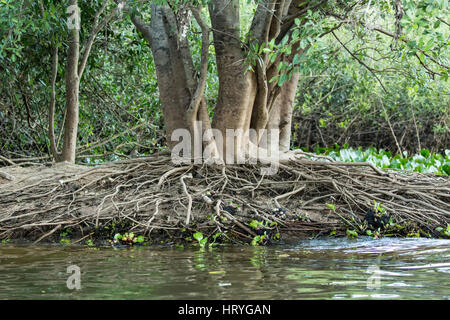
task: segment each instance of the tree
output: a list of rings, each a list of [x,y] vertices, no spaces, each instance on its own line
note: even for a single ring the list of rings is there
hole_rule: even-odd
[[[340,50],[365,70],[362,74],[377,80],[381,87],[388,86],[382,66],[375,64],[382,59],[388,63],[397,59],[407,66],[411,58],[423,70],[412,70],[413,77],[420,78],[419,87],[426,89],[427,76],[446,81],[448,69],[448,47],[445,14],[448,2],[428,0],[354,0],[350,1],[288,0],[279,1],[261,0],[248,1],[228,0],[163,0],[117,1],[97,0],[88,2],[68,1],[56,4],[51,1],[7,0],[0,3],[1,26],[0,61],[1,78],[4,84],[0,90],[0,103],[7,106],[12,115],[3,117],[2,130],[7,138],[4,144],[12,151],[20,144],[23,154],[30,154],[22,142],[35,145],[40,160],[49,158],[44,154],[50,149],[54,159],[74,162],[77,140],[87,144],[81,148],[86,150],[98,136],[99,130],[93,130],[103,119],[100,111],[93,118],[90,109],[105,108],[90,99],[96,94],[83,95],[84,88],[80,84],[84,70],[88,69],[89,81],[97,81],[94,72],[103,77],[112,71],[120,80],[142,87],[148,86],[140,80],[147,72],[153,74],[154,61],[169,145],[174,147],[171,136],[175,129],[188,128],[193,134],[196,121],[201,121],[203,131],[213,128],[225,135],[227,129],[280,129],[276,136],[269,136],[267,142],[258,135],[251,141],[265,148],[273,139],[283,152],[290,147],[292,106],[296,91],[299,72],[309,68],[312,73],[317,73],[318,65],[311,57],[311,50],[324,35],[340,49],[332,48],[331,57]],[[120,24],[120,30],[107,30],[98,38],[98,33],[118,11],[124,6],[130,14],[131,20],[150,45],[153,58],[139,59],[142,37],[132,37],[132,25]],[[68,6],[81,6],[81,29],[68,29],[66,10]],[[92,123],[80,122],[85,135],[78,137],[79,90],[82,90],[81,104],[90,104],[85,110]],[[139,50],[132,52],[134,68],[121,64],[121,54],[130,51],[130,42],[138,43]],[[94,50],[94,62],[90,52],[97,38],[109,43],[108,55],[98,54],[102,49]],[[15,130],[15,113],[33,133],[26,132],[26,139]],[[59,88],[58,75],[66,79],[65,101],[57,94]],[[212,103],[208,94],[217,77],[219,83],[217,99]],[[152,94],[141,97],[156,107],[159,102],[154,97],[154,83],[152,79]],[[48,105],[48,125],[41,123],[42,105]],[[130,102],[130,93],[109,97],[110,101],[124,98],[124,105]],[[59,136],[56,140],[53,127],[63,118],[64,130],[56,130]],[[378,35],[368,49],[365,34]],[[377,42],[392,48],[379,54]],[[57,151],[62,133],[64,133],[62,154]],[[233,139],[246,146],[246,137]],[[112,125],[105,135],[116,135]],[[100,67],[104,61],[109,65],[107,72]],[[152,106],[153,117],[158,119],[159,113]],[[69,12],[69,19],[77,14],[74,10]],[[214,138],[204,144],[214,146]],[[143,66],[151,63],[151,71]],[[117,75],[121,67],[125,75]],[[121,128],[127,125],[121,118]],[[66,111],[58,109],[64,104]],[[116,55],[108,60],[111,52]],[[58,66],[64,60],[65,67]]]
[[[83,47],[84,50],[80,61],[80,37],[79,33],[80,27],[80,16],[78,4],[78,0],[69,0],[69,6],[67,11],[71,16],[68,22],[69,36],[65,76],[66,94],[66,115],[64,125],[64,139],[62,153],[58,154],[55,142],[53,130],[54,96],[54,83],[58,61],[57,56],[57,49],[55,49],[52,72],[52,98],[50,102],[49,115],[49,134],[52,152],[56,161],[67,161],[73,163],[75,162],[77,135],[79,116],[79,93],[80,83],[84,71],[96,36],[101,29],[116,15],[119,8],[115,7],[100,23],[99,19],[107,7],[109,0],[103,0],[101,7],[95,15],[91,31]]]
[[[187,128],[193,133],[195,120],[201,121],[203,130],[211,127],[221,132],[224,137],[227,129],[244,130],[278,129],[277,136],[269,134],[266,144],[259,133],[251,142],[266,147],[272,141],[278,141],[279,151],[288,151],[290,146],[292,109],[298,81],[298,67],[306,51],[317,38],[331,33],[344,49],[349,50],[333,32],[344,25],[353,24],[358,27],[366,27],[360,13],[369,10],[372,1],[356,1],[286,0],[279,1],[265,0],[257,1],[255,12],[249,29],[246,33],[240,20],[240,0],[213,0],[200,3],[196,1],[154,1],[150,7],[150,23],[145,22],[139,12],[148,12],[144,9],[136,7],[128,8],[133,23],[150,44],[155,62],[159,88],[168,139],[176,128]],[[213,118],[210,125],[203,97],[209,50],[209,34],[212,30],[219,82],[219,90]],[[202,32],[202,59],[199,71],[195,70],[186,31],[191,19],[191,12]],[[401,35],[401,20],[404,13],[401,1],[395,0],[392,5],[388,0],[375,4],[381,8],[390,6],[395,15],[396,32],[392,33],[378,28],[370,29],[392,37],[397,41],[408,42]],[[431,55],[418,48],[417,53],[442,67],[442,75],[448,68]],[[247,136],[235,137],[234,148],[247,145]],[[375,77],[379,80],[373,69],[369,67],[356,55],[350,52],[356,60],[371,71]],[[205,21],[206,11],[200,7],[207,4],[211,27]],[[319,24],[327,17],[334,19],[331,24]],[[223,150],[227,149],[225,139]]]
[[[298,78],[297,72],[283,73],[280,67],[289,64],[304,51],[297,43],[290,41],[294,48],[284,54],[274,55],[271,51],[282,42],[286,43],[293,38],[293,28],[296,24],[296,19],[303,16],[310,10],[318,8],[327,1],[261,1],[258,5],[248,34],[242,40],[238,0],[224,1],[209,1],[208,8],[211,27],[206,24],[198,4],[178,2],[164,2],[151,5],[151,21],[148,25],[133,11],[131,15],[132,22],[150,43],[155,63],[168,138],[176,128],[187,128],[193,133],[195,120],[202,121],[204,131],[211,127],[203,97],[207,68],[209,48],[209,32],[213,32],[215,53],[219,80],[219,92],[211,126],[225,135],[227,129],[242,130],[255,129],[256,131],[268,128],[280,130],[279,143],[281,151],[289,150],[291,116]],[[196,76],[188,41],[184,30],[189,23],[191,11],[202,32],[202,57],[200,75]],[[248,138],[244,136],[234,138],[234,149],[239,145],[245,146]],[[255,59],[254,69],[249,69],[248,59]],[[280,75],[282,81],[270,81]]]

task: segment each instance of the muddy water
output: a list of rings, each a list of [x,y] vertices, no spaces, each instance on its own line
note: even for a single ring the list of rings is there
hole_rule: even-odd
[[[343,239],[301,241],[295,244],[272,247],[224,247],[202,250],[198,248],[185,249],[144,247],[122,249],[63,246],[39,246],[4,244],[0,245],[0,299],[450,299],[450,240],[406,239],[361,239],[354,241]],[[76,289],[78,283],[82,288]]]

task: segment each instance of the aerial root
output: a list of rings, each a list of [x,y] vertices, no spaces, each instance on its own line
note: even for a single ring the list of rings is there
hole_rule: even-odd
[[[378,208],[396,225],[409,225],[431,236],[439,236],[435,229],[450,224],[450,177],[408,172],[385,172],[366,164],[346,165],[331,162],[296,159],[281,164],[276,175],[261,175],[258,165],[216,165],[176,166],[172,164],[170,157],[158,157],[103,165],[72,174],[58,174],[27,184],[15,185],[12,181],[0,186],[0,238],[33,237],[38,242],[49,238],[57,229],[79,228],[83,236],[114,221],[127,221],[134,232],[150,234],[155,230],[166,230],[170,233],[181,229],[219,231],[229,239],[246,242],[261,234],[289,232],[299,236],[325,234],[333,230],[344,231],[348,228],[359,230],[370,227],[365,221],[367,213]]]

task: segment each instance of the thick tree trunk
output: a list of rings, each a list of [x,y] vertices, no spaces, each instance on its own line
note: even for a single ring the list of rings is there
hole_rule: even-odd
[[[274,40],[278,45],[285,36],[290,36],[296,18],[305,14],[309,8],[316,8],[327,1],[282,0],[278,2],[263,0],[259,2],[250,30],[249,43],[243,44],[241,40],[239,13],[239,0],[211,0],[208,6],[214,40],[214,44],[219,82],[219,90],[211,126],[223,137],[222,144],[216,139],[216,146],[220,151],[222,159],[226,162],[234,162],[248,155],[249,148],[260,142],[261,136],[257,136],[249,143],[248,130],[276,129],[275,136],[270,137],[261,145],[277,152],[289,151],[290,143],[292,111],[299,75],[296,71],[280,88],[276,82],[268,83],[272,77],[279,75],[279,64],[292,62],[294,55],[303,52],[294,44],[290,56],[280,54],[274,62],[269,62],[268,53],[262,53],[253,72],[246,63],[248,45],[262,45]],[[202,20],[200,9],[190,8],[202,30],[202,64],[198,81],[187,41],[180,31],[179,11],[176,16],[171,7],[153,5],[151,9],[151,25],[144,24],[138,16],[131,17],[134,24],[150,43],[155,63],[167,134],[170,148],[177,145],[179,141],[171,141],[172,132],[177,129],[187,128],[194,133],[193,119],[202,121],[203,132],[211,127],[203,95],[205,78],[207,70],[206,64],[209,28]],[[227,130],[233,130],[233,136],[227,136]],[[276,141],[276,145],[269,145],[272,141]]]
[[[286,152],[290,150],[291,129],[292,119],[292,114],[299,77],[299,73],[294,73],[289,81],[283,84],[279,93],[274,102],[269,116],[269,120],[266,127],[268,134],[267,142],[269,145],[273,138],[273,134],[277,134],[278,147],[280,152]]]
[[[191,156],[194,156],[194,136],[201,138],[206,130],[211,129],[211,126],[203,94],[207,69],[201,71],[202,75],[200,83],[196,80],[196,73],[186,36],[180,36],[180,24],[171,8],[167,6],[153,5],[151,9],[151,22],[147,25],[138,15],[132,15],[131,19],[133,23],[150,44],[155,64],[161,103],[162,103],[166,134],[170,149],[179,143],[171,140],[173,132],[178,129],[189,129],[192,138]],[[203,51],[207,53],[209,45],[209,30],[201,30],[208,33],[203,35]],[[196,132],[195,121],[201,122],[201,132]],[[206,146],[211,142],[196,141]],[[202,66],[207,65],[207,61],[202,61]],[[196,153],[197,158],[202,156]],[[204,60],[204,52],[201,59]]]
[[[212,126],[223,134],[223,154],[230,155],[229,161],[233,161],[243,153],[248,140],[245,136],[238,136],[227,139],[226,134],[227,129],[238,130],[248,130],[250,126],[252,111],[257,89],[256,82],[256,77],[254,73],[250,71],[246,72],[248,67],[245,63],[245,53],[241,46],[240,37],[239,4],[239,0],[223,1],[218,0],[210,2],[209,9],[213,31],[219,82],[219,89]]]

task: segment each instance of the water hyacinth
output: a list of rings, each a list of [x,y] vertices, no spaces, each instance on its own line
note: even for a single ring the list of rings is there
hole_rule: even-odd
[[[445,154],[432,153],[427,149],[422,149],[419,154],[409,156],[407,151],[404,151],[402,155],[397,154],[395,155],[382,149],[378,150],[375,148],[369,148],[365,150],[361,148],[356,149],[352,148],[348,148],[340,149],[337,145],[333,148],[318,148],[314,151],[318,154],[326,155],[337,161],[350,162],[369,162],[382,169],[394,169],[412,171],[424,173],[430,173],[444,175],[450,175],[450,150],[445,150]]]

